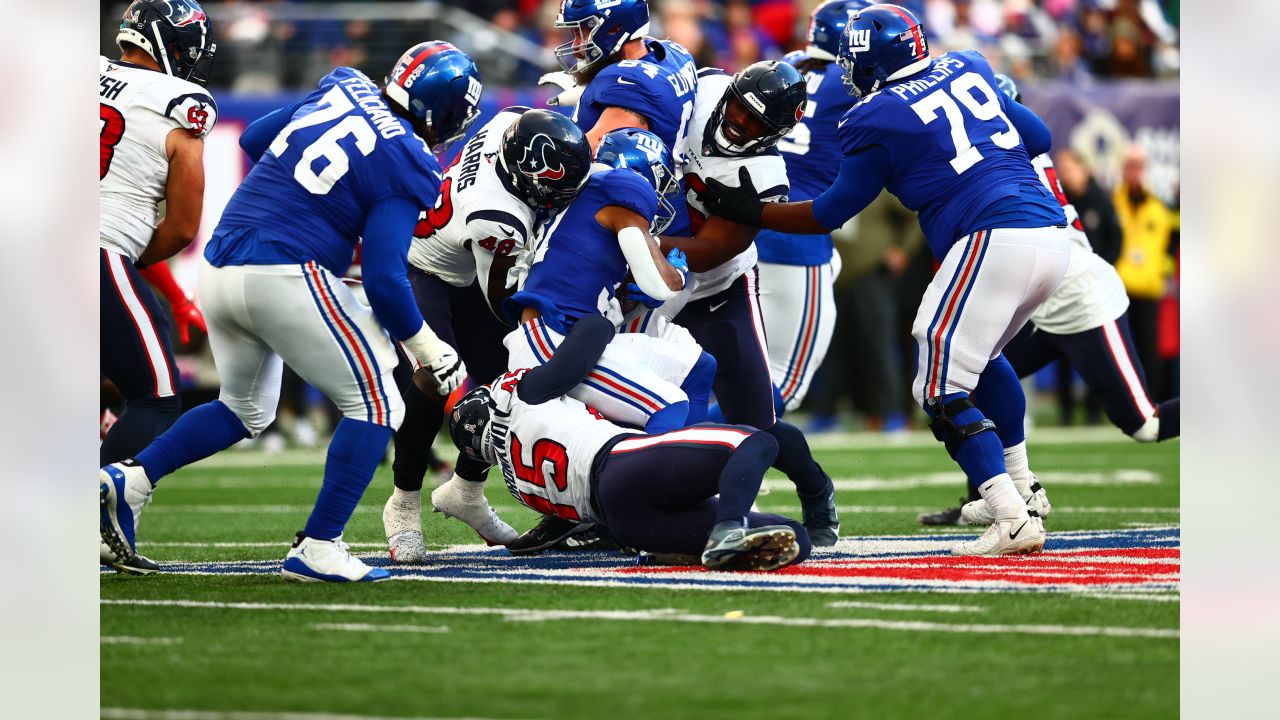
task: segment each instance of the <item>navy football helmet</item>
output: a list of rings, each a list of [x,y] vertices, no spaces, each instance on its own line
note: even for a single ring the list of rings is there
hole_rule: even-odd
[[[844,73],[844,82],[856,95],[865,96],[877,91],[887,83],[921,72],[929,67],[930,61],[924,30],[916,16],[906,9],[893,4],[877,4],[860,11],[848,21],[841,38],[837,60]]]
[[[209,19],[200,5],[193,0],[135,0],[125,9],[116,38],[117,45],[121,47],[126,43],[136,46],[149,54],[161,67],[165,73],[203,86],[207,84],[216,49]]]
[[[649,9],[647,0],[562,0],[559,13],[554,22],[554,27],[572,30],[573,38],[555,49],[555,54],[565,71],[576,74],[582,72],[619,51],[625,42],[646,35],[649,30]]]
[[[1016,102],[1021,103],[1021,94],[1014,80],[1009,76],[1002,73],[997,73],[994,75],[997,85],[997,89],[1003,93],[1007,98]]]
[[[498,158],[501,171],[499,175],[508,191],[521,198],[531,207],[537,209],[552,209],[568,206],[587,179],[592,161],[590,145],[581,129],[568,117],[550,110],[527,110],[505,130]]]
[[[455,404],[449,416],[449,430],[452,441],[463,454],[472,459],[488,465],[495,464],[491,447],[486,447],[485,439],[487,427],[492,417],[493,405],[491,394],[488,386],[481,385],[471,390]]]
[[[804,114],[807,97],[807,87],[804,78],[792,65],[777,61],[761,61],[744,68],[734,75],[731,83],[709,118],[704,134],[704,145],[714,145],[720,152],[730,155],[756,154],[774,145],[800,121]],[[730,102],[737,104],[764,126],[764,131],[752,134],[734,124],[728,112]],[[729,125],[732,131],[742,139],[737,143],[725,132]],[[703,152],[709,152],[711,147],[706,147]]]
[[[602,137],[596,152],[595,161],[613,168],[628,168],[638,173],[648,181],[657,195],[659,208],[651,224],[651,232],[656,235],[667,228],[675,216],[674,204],[669,197],[680,190],[676,178],[673,156],[662,140],[649,131],[633,128],[623,128],[609,132]]]
[[[856,13],[872,4],[866,0],[829,0],[815,8],[811,16],[807,33],[807,46],[804,52],[807,57],[818,60],[835,61],[838,55],[840,40],[849,19]]]
[[[429,41],[413,46],[402,55],[385,79],[384,92],[389,100],[424,126],[429,137],[423,138],[434,148],[444,147],[462,137],[479,115],[478,105],[483,88],[479,72],[471,58],[453,45],[442,41]]]

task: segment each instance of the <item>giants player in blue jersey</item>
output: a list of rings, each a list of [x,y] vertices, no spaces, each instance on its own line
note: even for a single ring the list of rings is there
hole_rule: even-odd
[[[795,409],[803,401],[813,377],[828,351],[837,316],[832,287],[839,270],[839,259],[829,233],[802,235],[763,229],[754,238],[758,254],[760,306],[767,336],[772,377],[779,393],[779,412]],[[844,87],[839,66],[835,63],[840,37],[851,14],[870,4],[862,0],[829,0],[816,8],[811,17],[805,50],[786,57],[805,77],[808,95],[803,119],[778,144],[790,182],[790,201],[810,200],[821,194],[836,178],[840,158],[826,149],[838,146],[837,123],[857,100]]]
[[[132,460],[107,466],[100,471],[102,540],[120,557],[134,557],[136,521],[160,477],[259,433],[273,420],[280,393],[282,360],[332,399],[344,415],[332,437],[317,503],[282,565],[282,576],[296,581],[372,581],[390,576],[351,556],[341,536],[404,413],[391,374],[397,362],[393,336],[434,376],[439,393],[448,394],[462,382],[466,370],[454,351],[426,325],[416,305],[407,279],[406,252],[420,213],[434,204],[442,178],[432,149],[458,139],[477,115],[482,84],[472,59],[446,42],[425,42],[406,51],[380,86],[352,67],[334,69],[304,100],[263,117],[245,129],[240,144],[256,163],[229,202],[206,249],[197,289],[208,320],[210,344],[222,384],[219,400],[194,408]],[[341,282],[360,237],[366,306]]]
[[[1045,495],[1032,490],[1026,455],[1006,454],[990,417],[969,397],[981,379],[993,403],[1022,401],[1021,385],[1008,362],[992,362],[1035,310],[1058,286],[1066,269],[1070,243],[1061,206],[1036,175],[1029,158],[1050,149],[1049,129],[1033,112],[1001,95],[989,64],[976,51],[952,52],[930,59],[923,28],[913,14],[897,5],[874,5],[849,19],[837,58],[848,86],[862,98],[838,124],[844,157],[834,186],[812,201],[797,203],[761,203],[745,173],[740,188],[709,181],[706,201],[714,211],[740,221],[787,232],[820,233],[841,226],[887,187],[909,208],[917,210],[928,242],[941,265],[923,298],[912,330],[919,348],[914,393],[931,419],[931,427],[985,501],[994,521],[981,537],[951,548],[959,555],[995,555],[1034,552],[1042,549],[1045,536],[1041,519],[1032,514]]]

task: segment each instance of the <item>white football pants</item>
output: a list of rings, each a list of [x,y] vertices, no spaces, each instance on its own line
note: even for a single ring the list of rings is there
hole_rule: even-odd
[[[794,410],[804,400],[815,373],[821,365],[830,346],[836,318],[833,283],[839,272],[839,256],[833,256],[833,262],[812,266],[759,263],[759,296],[768,349],[771,376],[783,399],[787,411]]]
[[[303,265],[258,265],[214,267],[203,261],[198,280],[198,298],[207,322],[209,342],[221,383],[220,398],[255,437],[273,421],[278,404],[283,360],[305,380],[326,394],[345,416],[397,429],[404,415],[404,404],[391,376],[398,360],[391,338],[374,317],[370,308],[359,301],[343,281],[313,261]]]

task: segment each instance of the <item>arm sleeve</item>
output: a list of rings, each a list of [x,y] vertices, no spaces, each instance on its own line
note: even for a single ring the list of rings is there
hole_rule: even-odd
[[[256,120],[246,127],[240,137],[239,144],[253,162],[257,162],[278,134],[289,122],[293,115],[301,106],[300,102],[276,110]]]
[[[589,315],[578,320],[556,349],[550,360],[545,364],[534,368],[525,373],[518,385],[519,397],[528,404],[539,404],[564,395],[586,378],[598,361],[615,332],[614,326],[602,315]]]
[[[638,287],[647,295],[657,300],[665,301],[677,294],[668,287],[649,248],[650,240],[646,233],[634,227],[626,227],[619,231],[617,235],[620,247]]]
[[[841,162],[838,175],[832,186],[813,201],[814,218],[826,228],[837,229],[872,202],[884,187],[888,176],[889,154],[882,146],[875,145],[845,156]]]
[[[393,196],[383,200],[374,206],[368,216],[363,230],[362,265],[364,288],[374,315],[393,337],[399,340],[410,338],[421,330],[424,322],[413,296],[407,273],[407,253],[419,212],[418,206],[406,199]]]
[[[1020,103],[1007,101],[1006,113],[1021,137],[1030,157],[1035,157],[1041,154],[1049,152],[1052,147],[1052,136],[1045,122],[1028,108]]]

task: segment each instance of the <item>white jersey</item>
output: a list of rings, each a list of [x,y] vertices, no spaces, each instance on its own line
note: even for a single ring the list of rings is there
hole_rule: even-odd
[[[705,132],[711,116],[732,81],[732,77],[722,72],[708,73],[704,71],[699,75],[692,116],[688,126],[682,167],[687,187],[686,201],[690,209],[703,219],[707,215],[705,207],[697,200],[695,189],[705,187],[705,179],[713,177],[728,185],[737,186],[739,169],[745,166],[764,201],[786,201],[789,190],[785,161],[775,148],[770,148],[765,155],[730,156],[719,153]],[[710,271],[690,274],[691,291],[688,300],[695,300],[713,295],[727,288],[740,276],[756,264],[757,252],[754,243],[741,253]]]
[[[496,166],[504,132],[520,117],[524,108],[502,111],[478,131],[464,146],[458,159],[445,173],[436,207],[426,213],[415,232],[408,258],[411,265],[458,287],[468,286],[479,275],[481,288],[488,296],[488,275],[495,255],[513,255],[523,250],[528,243],[535,217],[534,210],[523,201],[509,192],[498,176]]]
[[[1124,285],[1114,267],[1094,253],[1080,221],[1078,212],[1067,199],[1059,181],[1051,159],[1047,153],[1032,158],[1032,164],[1041,180],[1061,202],[1067,222],[1067,235],[1071,242],[1071,255],[1067,270],[1060,285],[1037,309],[1030,318],[1039,330],[1056,334],[1073,334],[1093,329],[1118,318],[1128,309],[1129,301]]]
[[[589,521],[598,520],[591,506],[592,469],[597,455],[610,440],[624,434],[641,434],[636,430],[629,430],[593,415],[583,403],[566,396],[556,398],[535,406],[524,403],[518,396],[518,382],[526,371],[522,369],[505,374],[492,383],[493,414],[481,443],[493,449],[508,490],[521,503],[534,510],[572,520]]]
[[[204,138],[216,123],[217,109],[212,98],[203,87],[169,75],[131,64],[100,57],[100,246],[137,260],[149,244],[157,222],[157,204],[164,198],[169,167],[166,145],[168,134],[176,128],[186,129],[199,138]]]

